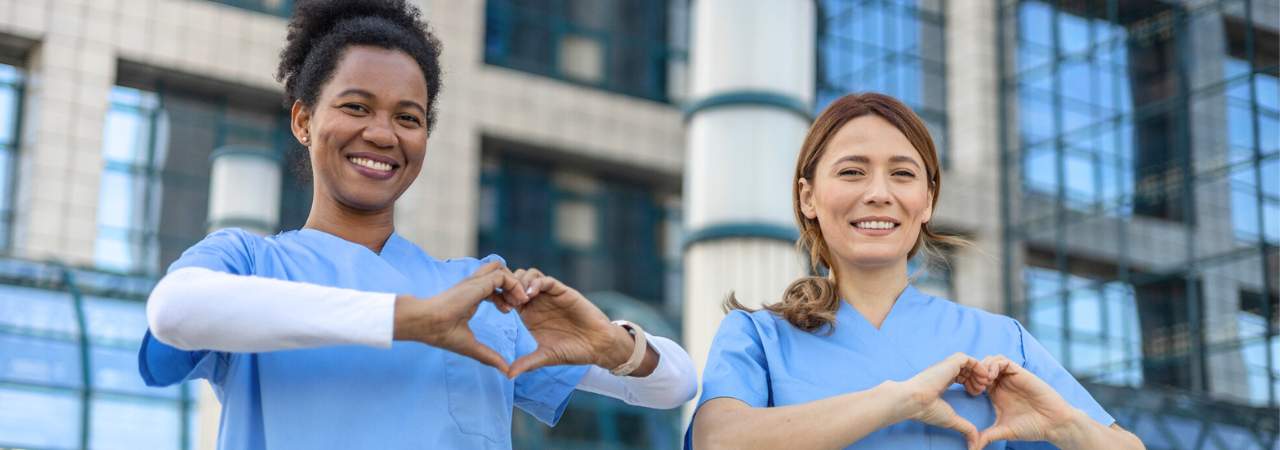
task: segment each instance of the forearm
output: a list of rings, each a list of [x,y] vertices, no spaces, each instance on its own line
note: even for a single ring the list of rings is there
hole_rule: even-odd
[[[653,367],[645,373],[634,376],[615,376],[599,366],[591,366],[578,385],[577,389],[617,398],[629,404],[659,409],[668,409],[676,407],[692,399],[697,393],[697,380],[696,371],[689,356],[679,345],[668,339],[647,334],[647,340],[649,347],[646,359],[653,358]],[[643,363],[640,369],[646,369]]]
[[[1063,450],[1080,450],[1104,448],[1113,449],[1145,449],[1145,447],[1137,436],[1116,426],[1109,427],[1097,422],[1081,410],[1076,409],[1071,422],[1056,433],[1049,441]]]
[[[885,382],[878,386],[867,390],[801,404],[778,407],[760,408],[749,407],[730,410],[700,411],[694,422],[694,447],[698,450],[727,449],[756,449],[775,450],[780,448],[841,449],[880,429],[908,419],[911,409],[911,397],[899,382]]]
[[[210,350],[249,353],[340,345],[362,345],[386,348],[391,346],[395,295],[328,287],[305,283],[230,274],[192,267],[177,270],[162,279],[150,295],[147,306],[148,324],[153,335],[162,342],[184,350]]]

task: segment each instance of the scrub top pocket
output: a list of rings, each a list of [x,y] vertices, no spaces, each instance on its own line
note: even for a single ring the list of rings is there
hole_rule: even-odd
[[[509,432],[513,406],[514,384],[499,370],[463,355],[446,351],[445,356],[449,411],[458,425],[462,433],[481,436],[493,442],[503,442]],[[493,323],[479,323],[472,321],[472,330],[479,342],[495,350],[509,363],[514,360],[515,330],[502,328]]]

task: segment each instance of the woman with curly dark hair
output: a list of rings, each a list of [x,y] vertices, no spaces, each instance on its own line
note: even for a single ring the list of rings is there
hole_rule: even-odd
[[[689,355],[668,339],[646,335],[635,323],[611,321],[577,291],[534,269],[510,271],[498,256],[440,261],[393,232],[394,204],[420,172],[441,86],[440,45],[414,8],[399,0],[313,0],[297,5],[276,77],[284,83],[294,136],[307,149],[315,197],[305,228],[263,238],[238,229],[219,230],[185,252],[152,291],[147,308],[149,329],[139,354],[140,373],[150,386],[164,386],[200,377],[209,380],[223,405],[219,449],[380,448],[510,448],[511,409],[518,406],[550,425],[557,421],[575,387],[648,407],[672,408],[692,398],[697,385]]]

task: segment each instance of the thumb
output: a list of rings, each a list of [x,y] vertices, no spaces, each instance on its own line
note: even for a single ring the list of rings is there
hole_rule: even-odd
[[[513,379],[522,374],[554,364],[552,353],[543,348],[539,348],[538,350],[523,356],[514,361],[507,372],[507,378]]]
[[[1013,430],[1008,426],[1001,424],[996,424],[978,433],[977,442],[977,448],[982,448],[993,442],[1013,440],[1015,436],[1013,436]]]
[[[499,354],[491,348],[478,341],[473,340],[468,344],[455,350],[456,353],[469,357],[483,364],[491,366],[504,373],[509,370],[506,360]]]
[[[941,423],[936,424],[942,427],[954,430],[962,434],[966,441],[971,445],[979,439],[979,433],[975,426],[969,421],[956,413],[952,407],[944,401],[938,399],[940,411],[948,418]]]

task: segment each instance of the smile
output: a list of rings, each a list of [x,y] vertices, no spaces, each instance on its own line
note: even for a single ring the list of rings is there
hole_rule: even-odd
[[[856,228],[869,229],[878,229],[885,230],[895,228],[899,226],[898,223],[883,221],[864,221],[862,222],[857,222],[853,224]]]
[[[360,166],[381,171],[389,171],[394,169],[393,165],[387,163],[375,161],[367,158],[359,157],[349,157],[348,159],[352,162]]]

